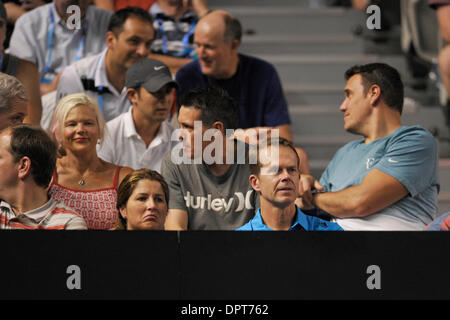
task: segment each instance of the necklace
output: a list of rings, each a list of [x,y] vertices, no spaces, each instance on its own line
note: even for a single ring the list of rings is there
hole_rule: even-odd
[[[83,176],[83,175],[80,174],[81,177],[79,181],[78,182],[78,183],[80,186],[84,186],[86,183],[86,181],[84,177]],[[85,171],[84,175],[87,173]]]

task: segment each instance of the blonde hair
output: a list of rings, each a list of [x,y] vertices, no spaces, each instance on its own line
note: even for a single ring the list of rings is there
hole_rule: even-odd
[[[102,115],[100,108],[96,100],[90,96],[83,93],[74,93],[66,96],[59,101],[56,108],[53,118],[53,124],[51,130],[55,138],[62,137],[64,128],[64,123],[70,111],[74,108],[83,105],[87,106],[95,112],[96,116],[97,123],[99,127],[99,137],[102,142],[106,129],[105,126],[105,122]]]

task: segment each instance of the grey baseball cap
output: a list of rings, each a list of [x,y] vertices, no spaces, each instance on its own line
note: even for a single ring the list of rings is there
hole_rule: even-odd
[[[126,75],[126,80],[125,84],[127,88],[135,88],[144,87],[147,91],[151,93],[155,93],[161,89],[164,86],[169,83],[174,85],[174,87],[178,89],[178,85],[176,81],[172,79],[171,73],[168,67],[162,62],[157,60],[145,58],[140,60],[136,62],[127,70]]]

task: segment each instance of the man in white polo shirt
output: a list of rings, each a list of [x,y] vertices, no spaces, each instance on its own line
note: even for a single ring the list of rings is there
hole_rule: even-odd
[[[90,5],[90,0],[54,0],[53,2],[39,7],[24,14],[16,21],[9,48],[10,54],[22,59],[29,61],[37,66],[41,81],[41,95],[45,94],[55,90],[57,85],[58,79],[57,75],[67,66],[83,58],[97,54],[105,48],[105,44],[103,40],[105,36],[108,22],[112,13]],[[77,23],[77,15],[82,19]]]
[[[98,101],[106,122],[128,111],[130,104],[127,98],[125,84],[125,75],[128,68],[135,62],[145,57],[149,54],[154,35],[151,16],[144,9],[130,7],[115,12],[111,18],[106,36],[107,49],[98,55],[83,59],[65,69],[62,74],[58,85],[57,100],[69,94],[82,92],[92,96]],[[49,126],[40,122],[44,128]]]
[[[175,95],[175,91],[178,87],[177,83],[173,80],[168,67],[160,61],[152,59],[142,59],[132,65],[126,73],[127,96],[132,104],[131,110],[108,122],[105,137],[98,151],[99,157],[106,161],[122,166],[126,166],[135,169],[148,168],[160,172],[162,160],[177,142],[171,140],[173,128],[167,120]]]

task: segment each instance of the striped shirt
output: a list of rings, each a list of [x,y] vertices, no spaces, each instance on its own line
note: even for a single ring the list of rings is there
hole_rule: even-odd
[[[30,211],[16,215],[9,204],[3,201],[0,202],[0,229],[14,229],[37,230],[86,230],[87,226],[85,220],[78,214],[63,204],[55,201],[52,197],[50,200],[42,206]]]

